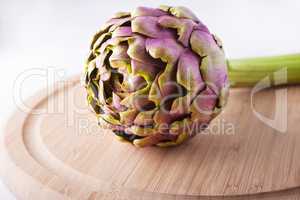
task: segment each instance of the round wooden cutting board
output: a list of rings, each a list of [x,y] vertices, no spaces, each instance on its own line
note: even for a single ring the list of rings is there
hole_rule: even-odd
[[[120,143],[109,130],[103,130],[98,127],[95,118],[86,105],[86,98],[84,89],[79,83],[79,77],[74,77],[62,86],[62,84],[51,94],[43,91],[33,97],[15,113],[9,122],[5,130],[5,137],[2,143],[0,168],[2,177],[10,189],[19,199],[38,200],[50,200],[73,199],[87,200],[110,199],[241,199],[300,199],[300,161],[299,157],[300,149],[300,88],[295,86],[286,88],[270,89],[255,93],[251,103],[251,88],[237,89],[232,89],[228,105],[222,114],[216,118],[206,131],[197,135],[191,140],[175,148],[161,148],[155,147],[137,148],[128,143]]]

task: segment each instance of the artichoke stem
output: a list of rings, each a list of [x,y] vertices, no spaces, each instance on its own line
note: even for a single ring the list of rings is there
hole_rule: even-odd
[[[283,85],[296,84],[300,84],[300,54],[290,54],[292,55],[287,55],[267,57],[250,58],[242,59],[233,59],[227,60],[229,79],[232,87],[236,87],[253,86],[262,80],[268,78],[269,82],[272,86]]]

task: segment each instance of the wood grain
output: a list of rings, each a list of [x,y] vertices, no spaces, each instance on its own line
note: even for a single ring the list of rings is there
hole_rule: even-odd
[[[264,123],[256,116],[251,108],[250,96],[251,88],[237,89],[232,89],[228,105],[223,113],[215,119],[207,131],[197,135],[193,139],[182,145],[174,148],[159,148],[155,147],[137,148],[127,143],[120,143],[109,130],[103,130],[98,127],[93,115],[86,106],[84,89],[79,84],[78,77],[74,77],[51,94],[47,94],[43,91],[29,99],[27,103],[31,108],[31,112],[24,112],[19,108],[7,124],[1,151],[1,175],[10,189],[14,192],[19,199],[43,199],[47,200],[66,199],[94,200],[99,199],[300,199],[300,162],[299,158],[300,146],[300,136],[299,132],[300,112],[300,88],[295,86],[286,88],[270,89],[255,94],[253,104],[255,110],[266,117],[271,118],[275,117],[276,93],[287,90],[288,103],[287,108],[288,123],[286,132],[282,133]],[[43,113],[33,114],[38,109],[46,109]],[[284,121],[284,114],[277,123]]]

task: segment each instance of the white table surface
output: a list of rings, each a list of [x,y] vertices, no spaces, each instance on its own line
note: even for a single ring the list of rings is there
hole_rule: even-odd
[[[90,1],[28,0],[24,1],[18,0],[0,0],[0,86],[0,120],[2,128],[7,118],[16,106],[13,100],[13,86],[16,79],[25,71],[35,68],[45,69],[51,67],[64,70],[66,75],[77,73],[81,71],[83,63],[88,51],[90,39],[93,34],[104,21],[116,11],[127,11],[139,5],[143,5],[155,7],[161,4],[174,5],[183,5],[192,9],[205,24],[223,40],[227,57],[231,58],[236,57],[282,54],[300,52],[300,1],[296,0],[228,0],[224,1],[216,0],[203,1],[195,0],[184,1],[176,0],[157,1],[127,0],[122,1],[116,0],[105,1],[99,0]],[[26,98],[46,85],[45,80],[37,78],[32,78],[25,81],[20,89],[22,98]],[[13,196],[0,181],[0,200],[13,200]]]

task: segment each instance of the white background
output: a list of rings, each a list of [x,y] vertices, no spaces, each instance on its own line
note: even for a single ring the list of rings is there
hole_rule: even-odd
[[[10,113],[15,109],[13,97],[13,88],[14,82],[22,72],[35,68],[55,67],[55,69],[64,69],[67,76],[81,71],[89,46],[90,38],[104,21],[116,11],[127,11],[140,5],[156,7],[161,4],[174,5],[182,5],[191,8],[206,25],[223,40],[227,58],[270,55],[300,52],[300,1],[294,0],[220,0],[191,0],[187,1],[173,0],[166,1],[140,0],[105,0],[86,1],[32,0],[20,1],[14,0],[0,0],[0,121],[2,127]],[[21,89],[23,98],[27,97],[46,85],[45,80],[36,78],[24,82]],[[0,181],[0,199],[7,200],[14,199]]]

